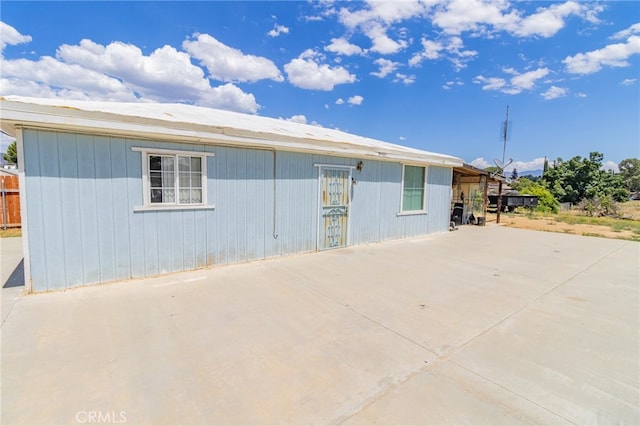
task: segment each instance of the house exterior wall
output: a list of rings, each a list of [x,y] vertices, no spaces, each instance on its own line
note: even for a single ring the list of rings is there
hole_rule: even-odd
[[[39,292],[253,260],[316,250],[318,210],[318,168],[314,164],[356,165],[360,159],[233,147],[160,142],[40,130],[24,129],[22,135],[29,260],[28,265],[32,291]],[[448,230],[452,171],[450,167],[427,167],[427,215],[398,215],[402,193],[402,163],[365,160],[363,171],[353,170],[352,200],[350,214],[349,245],[355,245],[444,231]],[[207,158],[207,200],[216,208],[198,209],[133,211],[143,204],[142,169],[141,152],[133,151],[134,147],[210,152],[216,155]]]

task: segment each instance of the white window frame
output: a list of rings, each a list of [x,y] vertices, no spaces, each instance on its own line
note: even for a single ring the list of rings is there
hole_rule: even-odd
[[[134,207],[134,211],[164,210],[212,209],[216,206],[208,204],[207,195],[207,183],[208,179],[207,168],[207,158],[215,156],[215,154],[210,152],[203,152],[180,150],[174,150],[139,147],[132,147],[132,151],[141,152],[142,172],[143,205]],[[151,203],[150,186],[149,161],[151,156],[173,156],[175,163],[175,201],[170,203]],[[179,203],[179,166],[178,157],[201,157],[201,181],[202,199],[200,203]]]
[[[428,166],[424,164],[406,163],[402,163],[402,176],[400,190],[400,207],[397,216],[421,215],[428,214],[427,205],[426,207],[427,199],[427,188],[428,170]],[[404,210],[403,202],[404,200],[404,196],[405,170],[406,166],[419,167],[424,169],[423,192],[423,204],[421,210]]]

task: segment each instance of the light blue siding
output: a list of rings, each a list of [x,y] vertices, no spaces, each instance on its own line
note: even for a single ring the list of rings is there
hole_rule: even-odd
[[[219,146],[170,143],[27,129],[23,131],[25,159],[25,175],[32,287],[34,291],[45,291],[247,261],[294,253],[315,251],[317,246],[319,168],[314,164],[356,165],[361,159]],[[400,216],[402,167],[400,163],[365,160],[363,171],[351,170],[355,183],[351,189],[349,244],[355,245],[446,231],[448,226],[452,169],[447,167],[428,167],[427,214]],[[216,209],[196,210],[133,211],[143,204],[141,153],[131,147],[202,151],[216,154],[207,158],[207,198]]]

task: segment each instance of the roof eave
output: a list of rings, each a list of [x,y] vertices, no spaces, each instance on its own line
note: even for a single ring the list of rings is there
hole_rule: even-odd
[[[385,161],[415,162],[450,167],[457,167],[463,164],[462,160],[452,156],[387,149],[325,140],[311,139],[214,126],[168,121],[152,118],[126,116],[104,112],[86,111],[75,108],[40,105],[5,100],[1,101],[0,128],[14,137],[16,128],[38,128],[72,132],[103,134],[140,139],[147,138],[175,142],[225,145],[265,149],[367,158]]]

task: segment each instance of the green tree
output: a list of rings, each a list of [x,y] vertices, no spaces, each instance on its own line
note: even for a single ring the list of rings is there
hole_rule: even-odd
[[[622,201],[628,198],[628,192],[623,183],[621,175],[617,175],[602,169],[603,154],[596,152],[591,152],[588,158],[577,156],[567,161],[558,158],[543,174],[542,180],[557,200],[561,202],[570,202],[575,204],[584,199],[591,199],[603,196],[611,195],[615,201]]]
[[[17,158],[17,146],[16,141],[14,141],[8,146],[7,151],[3,156],[4,160],[11,164],[17,164],[18,159]]]
[[[624,183],[625,187],[630,191],[635,192],[640,191],[640,160],[636,158],[630,158],[622,160],[619,164],[620,174]]]

